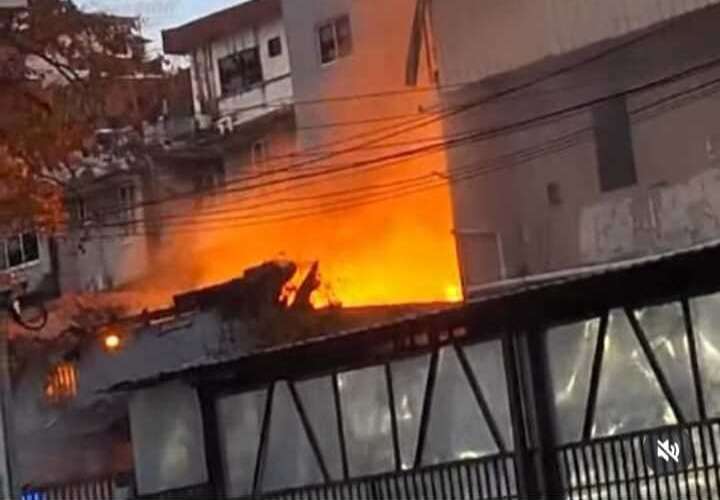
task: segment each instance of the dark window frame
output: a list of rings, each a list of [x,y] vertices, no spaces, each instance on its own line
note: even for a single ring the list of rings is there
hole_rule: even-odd
[[[318,25],[315,31],[318,48],[320,64],[323,66],[331,64],[340,59],[349,56],[353,50],[353,34],[349,15],[345,14],[328,20]]]
[[[29,231],[0,239],[0,270],[10,270],[20,268],[27,265],[32,265],[40,261],[40,243],[37,233]],[[13,258],[10,253],[10,241],[17,242],[17,256]],[[32,237],[32,242],[29,241]]]
[[[599,185],[602,192],[609,192],[632,186],[638,183],[638,179],[634,156],[631,126],[625,96],[609,99],[593,107],[592,112],[593,126],[596,150],[597,169]]]
[[[267,46],[268,54],[269,58],[274,58],[282,55],[283,51],[283,45],[281,36],[277,36],[270,38],[267,42]]]
[[[263,71],[259,48],[258,45],[232,53],[217,60],[218,68],[218,74],[220,82],[222,96],[227,96],[246,92],[263,82]]]

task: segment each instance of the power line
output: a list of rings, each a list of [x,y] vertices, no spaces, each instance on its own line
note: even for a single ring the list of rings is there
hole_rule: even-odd
[[[217,230],[232,227],[246,227],[235,225],[225,225],[214,227],[207,225],[212,223],[221,224],[241,220],[257,220],[247,225],[265,224],[279,220],[287,220],[284,215],[300,218],[321,213],[326,209],[332,210],[351,208],[360,202],[381,201],[392,195],[401,196],[408,192],[413,193],[444,184],[429,182],[438,175],[428,174],[414,178],[366,187],[369,191],[385,187],[384,191],[373,194],[372,198],[364,197],[346,200],[342,203],[334,202],[291,210],[274,211],[269,213],[258,213],[241,216],[211,220],[188,216],[191,220],[185,221],[185,226],[200,225],[202,230],[207,229]],[[510,157],[521,155],[520,163],[524,163],[537,157],[571,147],[576,144],[579,137],[592,131],[592,127],[587,127],[538,146],[506,155]],[[717,91],[719,79],[714,79],[697,85],[691,89],[687,89],[664,97],[634,110],[631,113],[637,115],[671,102],[677,107],[678,103],[682,104],[690,97],[697,98],[698,93],[703,92],[702,97],[710,90]],[[486,165],[479,169],[473,164],[454,169],[448,178],[451,183],[463,181],[493,171],[518,165],[517,160],[508,164]],[[331,193],[325,193],[320,197],[331,197],[350,192],[356,193],[357,189]],[[245,209],[222,211],[217,213],[245,213],[252,207],[243,207]],[[124,226],[128,223],[104,225],[104,227]],[[319,199],[318,195],[302,198],[305,199]],[[391,190],[386,188],[398,187],[401,189]],[[144,223],[140,220],[130,223]]]
[[[269,176],[284,172],[345,154],[355,152],[360,148],[387,140],[428,125],[469,110],[481,105],[501,98],[531,87],[547,79],[555,77],[573,70],[581,66],[603,58],[612,53],[619,51],[663,30],[672,22],[667,24],[662,27],[654,29],[625,42],[600,52],[583,60],[560,68],[525,82],[494,93],[490,95],[459,106],[455,109],[440,113],[435,117],[425,120],[413,120],[414,123],[405,126],[401,124],[393,131],[357,145],[322,155],[320,158],[315,158],[249,177],[250,180]],[[162,200],[146,200],[127,208],[136,208],[164,203],[176,200],[179,196],[172,196]],[[203,191],[192,193],[185,193],[182,197],[195,197],[203,194]],[[241,178],[230,182],[230,184],[247,182],[248,178]],[[408,154],[414,154],[411,150]]]

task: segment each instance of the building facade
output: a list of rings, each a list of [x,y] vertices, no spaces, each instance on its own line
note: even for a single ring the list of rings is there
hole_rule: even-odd
[[[718,236],[717,136],[715,83],[720,46],[713,42],[712,23],[720,14],[715,2],[702,1],[590,2],[456,2],[419,2],[429,10],[445,106],[467,108],[444,119],[446,137],[471,137],[466,143],[449,147],[456,234],[464,286],[469,295],[498,280],[552,272],[688,246]]]
[[[380,95],[373,98],[363,95],[402,89],[404,84],[404,63],[411,22],[396,22],[411,17],[415,5],[409,0],[400,0],[371,6],[362,2],[347,0],[325,0],[302,5],[292,1],[256,0],[237,5],[162,33],[166,53],[190,55],[195,115],[200,129],[207,125],[219,133],[255,137],[244,154],[232,153],[226,155],[230,164],[245,167],[267,160],[274,165],[294,164],[286,158],[291,153],[309,156],[358,144],[355,138],[379,126],[421,116],[437,102],[433,92],[402,95]],[[271,130],[262,137],[263,126],[269,115],[291,115],[292,134],[286,126],[280,134]],[[429,65],[423,63],[421,84],[431,81]],[[232,166],[226,172],[230,178],[237,174]],[[357,153],[349,157],[356,159],[361,155]]]

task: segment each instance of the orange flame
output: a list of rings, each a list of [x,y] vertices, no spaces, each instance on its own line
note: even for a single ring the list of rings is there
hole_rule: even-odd
[[[409,303],[460,301],[462,296],[452,229],[452,212],[448,185],[442,185],[441,174],[445,173],[445,153],[440,151],[390,166],[329,177],[323,182],[293,190],[290,195],[298,197],[349,190],[351,197],[365,196],[367,186],[392,183],[424,175],[434,180],[435,188],[406,195],[390,196],[380,202],[353,206],[342,211],[334,211],[303,218],[243,227],[228,227],[220,231],[199,228],[191,234],[177,234],[165,243],[165,272],[152,280],[171,290],[179,290],[219,283],[240,276],[246,268],[276,258],[291,260],[303,266],[318,260],[324,286],[311,298],[316,307],[338,302],[345,306],[358,306]],[[418,109],[417,103],[409,103],[403,96],[404,102],[363,103],[348,110],[337,111],[333,117],[338,121],[363,118],[362,113],[391,115],[399,112]],[[397,136],[394,141],[403,143],[399,150],[416,147],[442,135],[439,121],[433,125]],[[289,193],[270,195],[259,190],[247,203],[262,201],[270,209],[297,207],[300,214],[307,204],[289,205],[277,201]],[[367,149],[327,161],[332,164],[370,158],[391,153],[393,149]],[[283,296],[289,301],[302,276],[297,276]],[[238,207],[239,198],[227,196],[219,205]],[[271,142],[269,153],[272,157],[282,152]],[[288,150],[294,150],[296,137],[290,133]],[[346,134],[357,135],[368,131],[354,127]],[[268,169],[278,166],[272,161]]]

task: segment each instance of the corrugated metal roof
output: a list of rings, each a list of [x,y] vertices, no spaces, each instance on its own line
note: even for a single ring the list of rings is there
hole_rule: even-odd
[[[187,363],[179,369],[159,372],[148,378],[129,378],[106,389],[106,391],[126,390],[157,383],[180,376],[189,371],[238,363],[256,356],[295,350],[304,347],[321,344],[334,340],[345,338],[349,339],[355,336],[378,330],[401,326],[421,320],[433,320],[487,302],[500,300],[510,297],[516,297],[531,292],[569,286],[574,283],[638,268],[650,268],[659,263],[712,250],[720,249],[720,238],[686,248],[633,259],[571,269],[565,271],[504,281],[489,285],[482,290],[476,290],[477,296],[460,305],[446,308],[436,312],[406,315],[392,321],[383,322],[365,327],[340,331],[332,334],[310,338],[291,343],[264,348],[240,355],[221,358],[202,357]]]

